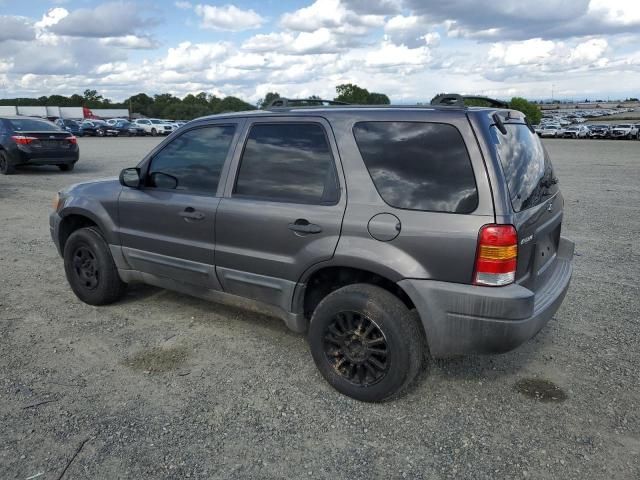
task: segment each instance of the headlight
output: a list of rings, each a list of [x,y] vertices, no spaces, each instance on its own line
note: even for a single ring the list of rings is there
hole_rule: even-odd
[[[61,203],[61,198],[59,194],[60,193],[56,193],[52,201],[52,206],[54,211],[58,211],[59,207]]]

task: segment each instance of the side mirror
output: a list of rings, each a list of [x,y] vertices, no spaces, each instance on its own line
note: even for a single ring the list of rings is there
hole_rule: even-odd
[[[134,188],[140,188],[141,179],[140,178],[140,173],[138,168],[126,168],[121,171],[119,178],[120,184],[127,187]]]

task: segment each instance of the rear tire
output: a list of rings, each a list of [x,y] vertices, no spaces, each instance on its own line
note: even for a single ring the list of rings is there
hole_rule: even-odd
[[[0,151],[0,172],[4,175],[10,175],[14,173],[15,169],[14,165],[11,164],[7,154],[4,151]]]
[[[74,163],[72,163],[70,164],[57,165],[59,169],[64,172],[68,172],[73,170],[75,165]]]
[[[79,229],[70,235],[64,247],[64,266],[67,279],[73,291],[80,300],[91,305],[103,305],[113,303],[122,297],[127,286],[120,278],[112,256],[106,242],[97,228],[93,227]]]
[[[326,296],[314,310],[309,329],[308,336],[311,352],[317,367],[326,380],[339,392],[358,400],[369,402],[382,401],[401,395],[415,378],[423,365],[425,345],[423,332],[415,317],[397,296],[379,287],[367,284],[354,284],[339,289]]]

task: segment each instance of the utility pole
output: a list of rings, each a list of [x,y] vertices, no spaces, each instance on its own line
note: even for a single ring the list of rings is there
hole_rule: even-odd
[[[554,85],[552,82],[551,87],[551,103],[555,102],[554,101]]]

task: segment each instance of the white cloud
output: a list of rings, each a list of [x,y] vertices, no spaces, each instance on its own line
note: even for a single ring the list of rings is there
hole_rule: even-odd
[[[0,42],[11,40],[27,41],[33,39],[35,35],[33,26],[27,18],[14,16],[0,15]]]
[[[411,49],[404,45],[397,45],[384,40],[378,49],[372,50],[366,55],[365,62],[367,66],[374,67],[409,67],[413,68],[418,67],[426,67],[431,58],[428,47],[422,47]]]
[[[174,70],[203,71],[207,69],[214,63],[224,59],[227,55],[230,48],[228,44],[224,43],[216,43],[194,44],[190,42],[184,42],[173,48],[169,48],[166,56],[162,61],[162,66],[167,69]]]
[[[239,31],[257,28],[261,26],[266,20],[252,9],[247,10],[243,10],[233,5],[225,5],[220,7],[200,4],[195,7],[195,13],[202,18],[201,27],[211,29],[233,31]]]
[[[142,5],[121,1],[98,5],[93,9],[81,8],[71,12],[59,7],[49,12],[49,16],[55,21],[47,26],[50,31],[59,35],[94,38],[122,36],[135,33],[141,29],[157,24],[158,20],[144,15]],[[56,12],[63,18],[51,17],[52,12]],[[63,10],[68,14],[62,15]]]
[[[128,49],[156,49],[159,43],[150,37],[131,35],[126,35],[121,37],[110,37],[102,38],[99,40],[102,45],[117,47]]]
[[[281,18],[280,25],[285,28],[296,31],[311,32],[324,28],[335,29],[347,34],[363,34],[367,33],[368,28],[381,26],[384,22],[384,17],[379,15],[365,14],[358,14],[348,9],[338,0],[316,0],[311,6],[301,8],[293,12],[284,14]]]

